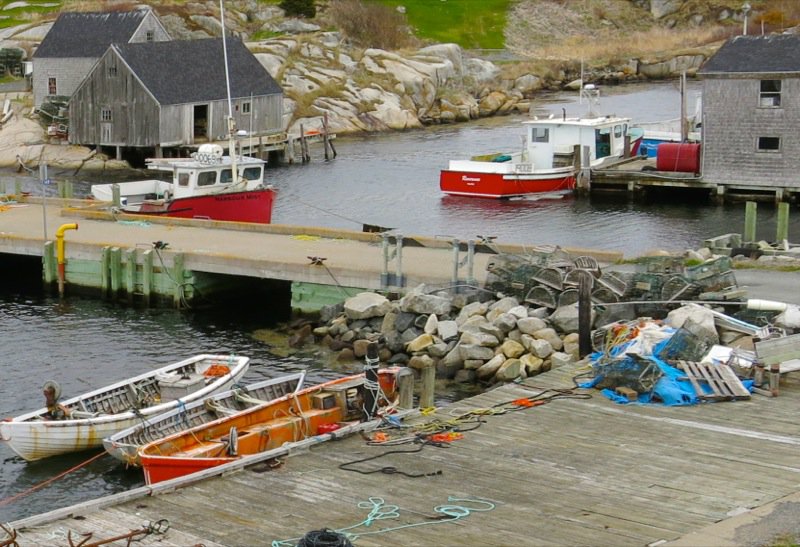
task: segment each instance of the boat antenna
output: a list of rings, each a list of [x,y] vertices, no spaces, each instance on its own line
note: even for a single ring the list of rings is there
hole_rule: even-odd
[[[239,182],[238,169],[237,170],[235,143],[234,139],[235,135],[235,121],[233,115],[229,69],[227,47],[225,18],[224,11],[223,0],[220,0],[220,15],[222,35],[223,54],[224,62],[227,98],[229,111],[227,121],[228,129],[229,151],[229,156],[231,163],[232,177],[234,184]]]

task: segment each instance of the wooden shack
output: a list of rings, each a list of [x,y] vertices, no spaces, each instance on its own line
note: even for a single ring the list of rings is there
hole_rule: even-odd
[[[224,50],[221,38],[199,40],[118,44],[112,44],[77,89],[69,103],[70,143],[84,145],[116,148],[118,158],[123,148],[143,148],[160,157],[164,148],[178,147],[226,139],[228,134],[227,119],[231,110],[237,127],[255,137],[277,133],[282,129],[282,89],[240,39],[226,38],[231,96],[228,101]]]
[[[155,13],[149,7],[127,12],[66,12],[60,14],[32,57],[32,84],[34,99],[34,105],[37,109],[48,96],[69,97],[112,43],[154,42],[172,40],[169,34]]]
[[[776,200],[788,199],[793,193],[800,191],[800,135],[797,130],[800,118],[800,35],[746,36],[730,38],[700,69],[697,74],[702,80],[703,111],[702,116],[702,173],[704,181],[719,185],[719,193],[734,191],[773,194]]]

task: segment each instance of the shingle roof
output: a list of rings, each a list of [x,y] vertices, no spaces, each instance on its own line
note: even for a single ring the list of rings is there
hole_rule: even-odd
[[[69,12],[60,14],[36,51],[33,57],[70,58],[100,58],[111,43],[124,43],[128,42],[149,12],[149,10],[137,10],[129,12]]]
[[[181,104],[227,98],[223,46],[220,38],[195,40],[115,44],[114,48],[160,104]],[[229,72],[232,99],[281,93],[282,89],[244,44],[239,39],[227,38]]]
[[[796,72],[800,71],[800,36],[792,35],[780,35],[750,36],[742,35],[730,39],[711,57],[705,62],[698,72],[702,74],[715,73],[759,73]]]

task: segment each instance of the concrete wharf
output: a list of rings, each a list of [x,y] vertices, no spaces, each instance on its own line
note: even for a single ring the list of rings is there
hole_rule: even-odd
[[[721,402],[684,407],[615,404],[593,390],[575,389],[572,378],[583,371],[578,363],[498,388],[424,415],[416,413],[405,420],[412,425],[451,420],[471,410],[480,411],[483,424],[463,424],[463,437],[442,447],[368,445],[359,435],[320,444],[286,458],[274,467],[262,463],[188,485],[168,483],[141,488],[11,523],[20,545],[67,545],[66,534],[77,540],[90,531],[93,542],[141,529],[143,523],[167,519],[170,526],[166,534],[143,537],[140,545],[180,546],[190,545],[221,546],[294,545],[309,531],[327,528],[357,534],[356,545],[486,545],[659,545],[704,546],[773,545],[778,537],[800,533],[800,468],[796,457],[800,440],[795,418],[800,383],[792,377],[784,377],[778,398],[755,396],[749,401]],[[509,408],[508,401],[538,396],[546,389],[545,395],[576,393],[588,398],[558,397],[543,405],[494,415],[481,409]],[[372,457],[377,458],[348,466],[363,473],[344,470],[340,465]],[[389,467],[396,472],[373,472]]]
[[[293,304],[303,312],[309,297],[304,290],[310,286],[327,289],[327,293],[316,297],[315,304],[341,301],[359,290],[380,290],[391,293],[401,293],[420,284],[439,286],[463,283],[483,284],[494,251],[477,241],[471,254],[464,242],[448,239],[408,237],[301,226],[264,225],[119,214],[108,211],[108,205],[92,201],[26,197],[15,204],[3,206],[0,215],[0,253],[42,260],[44,281],[53,284],[58,280],[57,247],[53,242],[58,227],[77,223],[78,229],[63,232],[64,251],[63,262],[66,291],[72,286],[94,288],[110,298],[170,297],[176,305],[191,299],[195,287],[205,290],[224,279],[248,278],[281,282],[292,288]],[[576,254],[589,254],[605,262],[621,259],[623,253],[565,249]],[[532,247],[497,244],[491,247],[502,251],[524,253]]]

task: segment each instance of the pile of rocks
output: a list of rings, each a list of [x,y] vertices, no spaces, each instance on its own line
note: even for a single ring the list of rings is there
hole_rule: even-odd
[[[339,353],[339,359],[344,361],[362,359],[370,342],[379,341],[381,363],[404,364],[417,371],[429,367],[436,367],[436,377],[467,383],[478,382],[490,384],[528,377],[578,360],[577,306],[562,307],[552,313],[546,308],[533,308],[521,303],[516,297],[478,298],[477,294],[468,296],[445,293],[429,293],[421,285],[394,302],[379,294],[366,292],[357,294],[338,305],[326,307],[320,314],[321,325],[311,331],[318,342]]]

